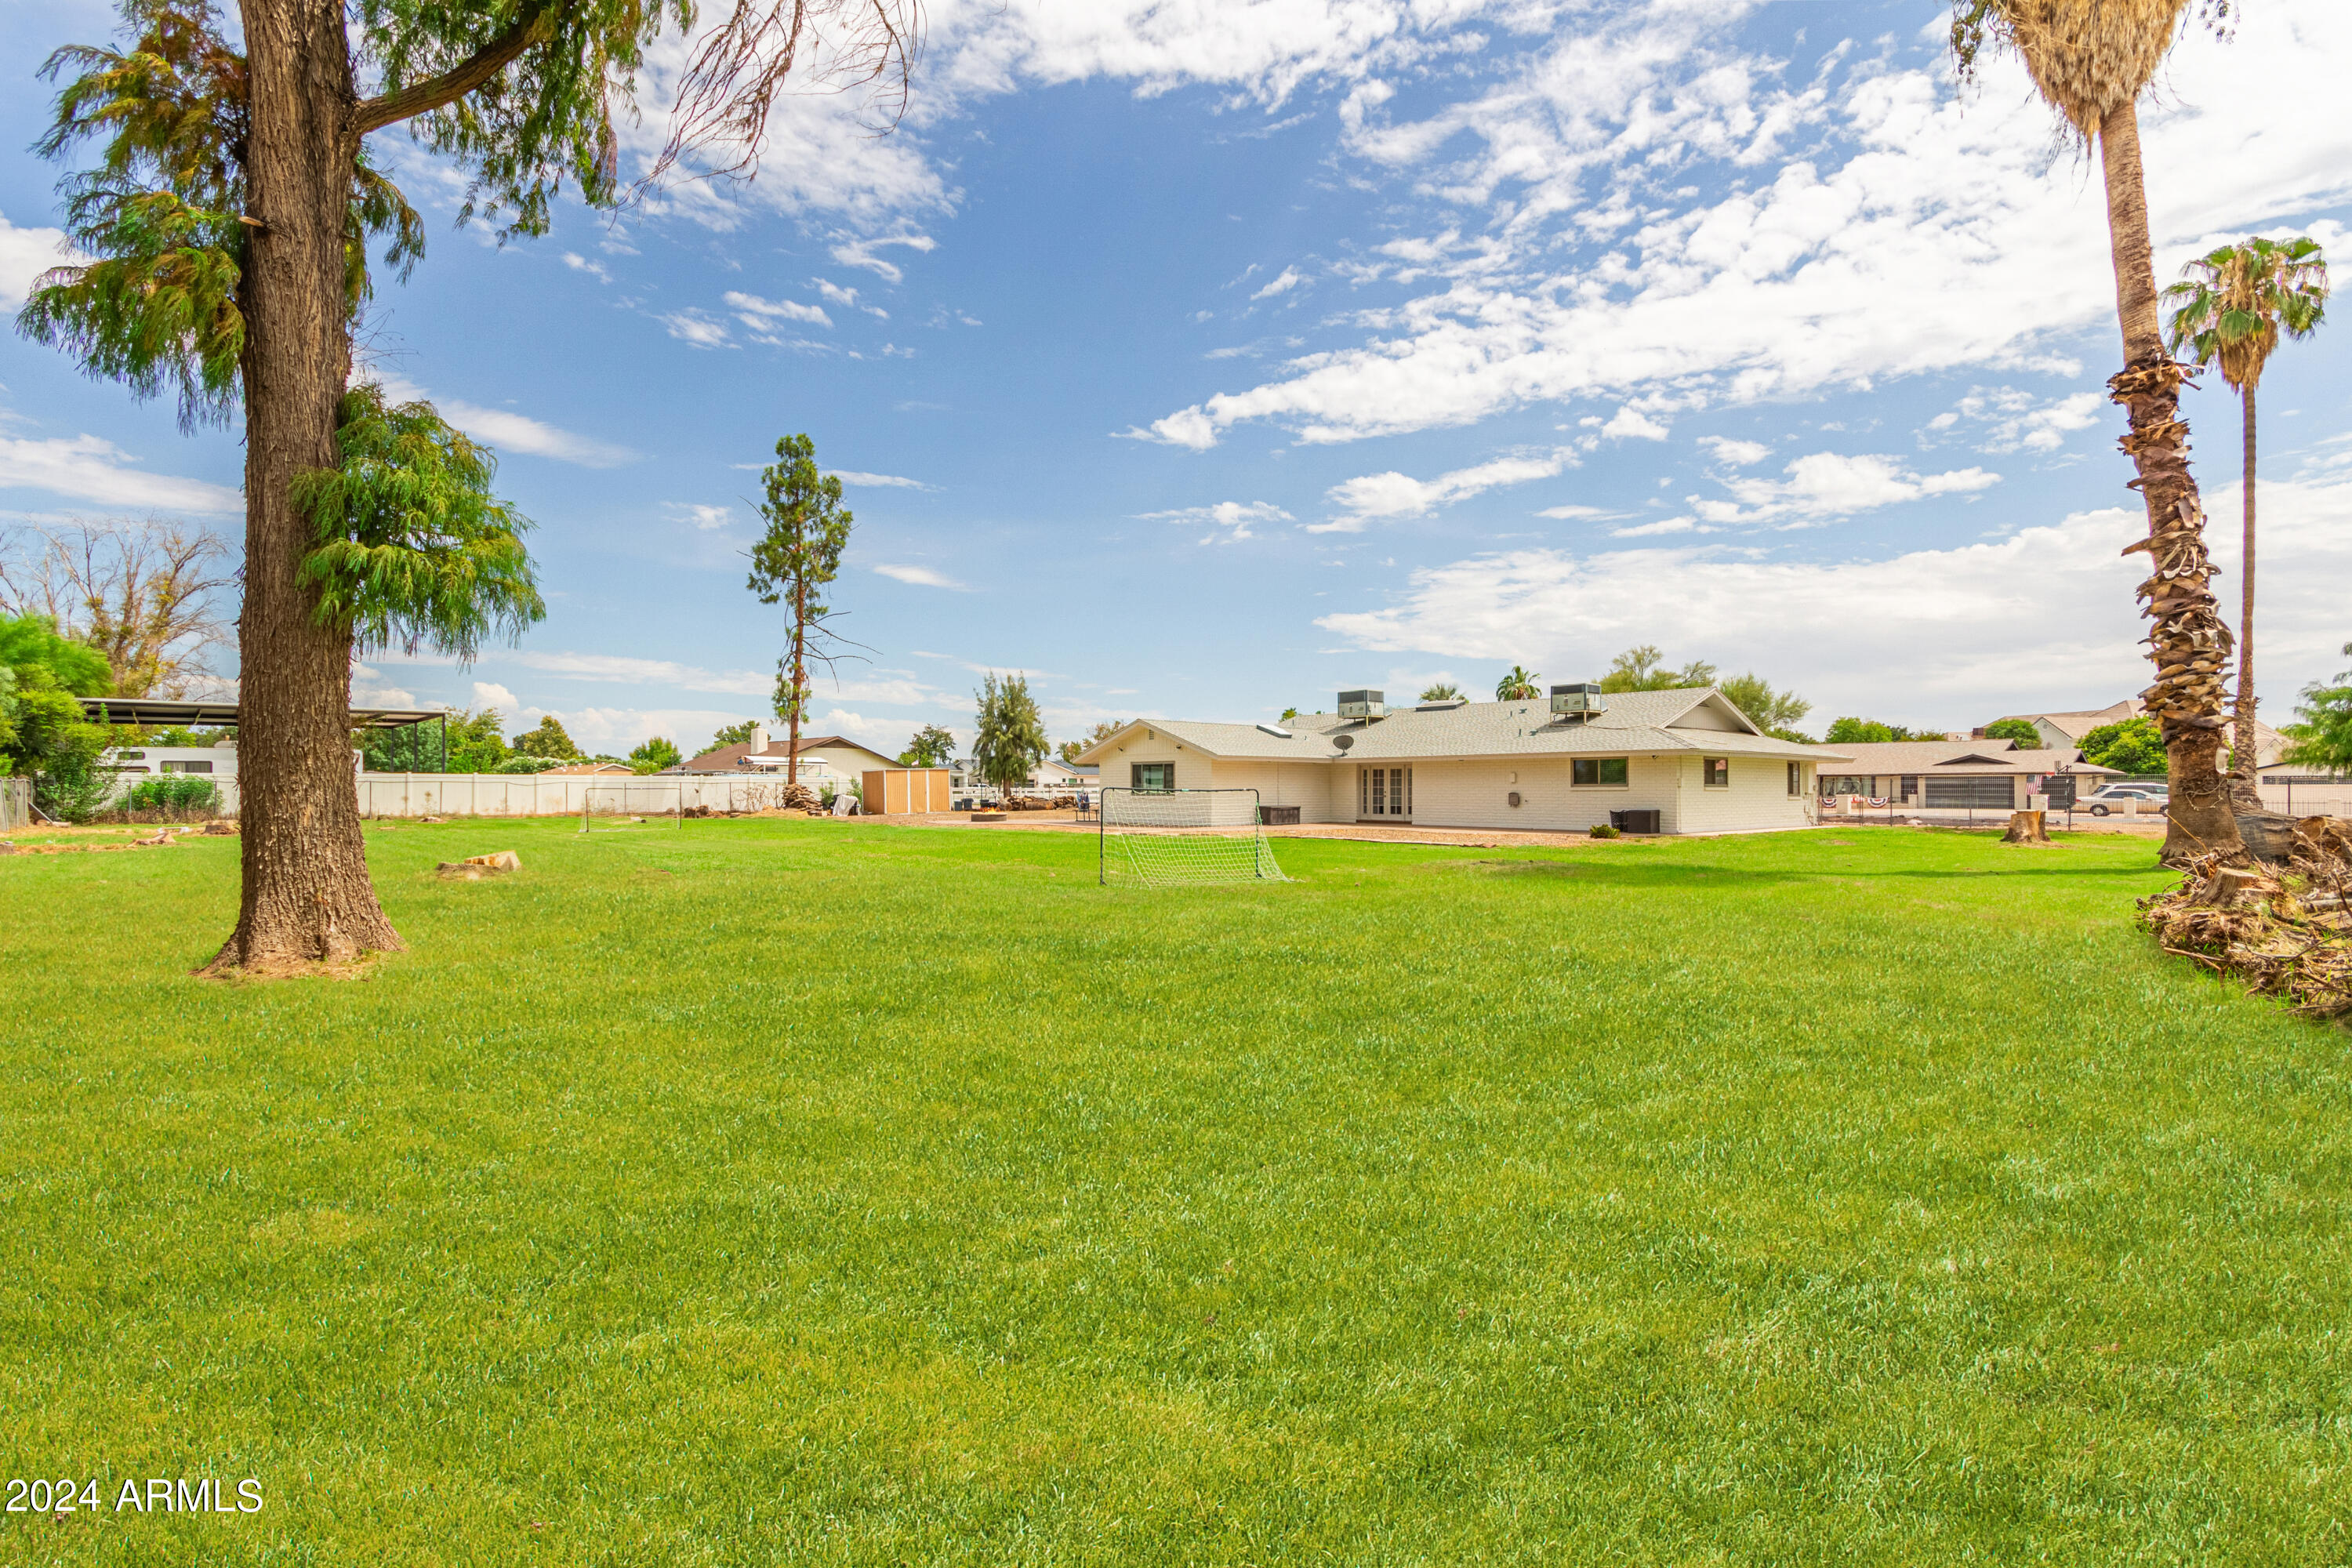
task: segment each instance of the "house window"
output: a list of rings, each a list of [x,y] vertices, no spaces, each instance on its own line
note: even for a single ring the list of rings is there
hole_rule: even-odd
[[[213,770],[213,763],[208,760],[168,760],[160,764],[163,773],[210,773]]]
[[[1791,797],[1798,797],[1801,793],[1801,764],[1793,761],[1787,763],[1787,795]]]
[[[1359,770],[1359,817],[1410,817],[1412,809],[1412,769],[1403,767],[1392,768],[1365,767]]]
[[[1174,766],[1172,763],[1138,763],[1131,764],[1132,787],[1140,790],[1168,791],[1175,789]]]
[[[1728,788],[1728,758],[1704,758],[1703,763],[1703,784],[1706,788]]]
[[[1902,775],[1899,780],[1901,801],[1907,803],[1913,801],[1918,794],[1918,775]]]
[[[1595,758],[1571,760],[1571,784],[1578,786],[1622,786],[1628,784],[1629,760],[1624,758]]]

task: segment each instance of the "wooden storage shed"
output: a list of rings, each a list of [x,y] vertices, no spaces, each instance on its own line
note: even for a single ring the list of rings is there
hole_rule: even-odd
[[[951,809],[950,773],[946,769],[897,768],[865,772],[862,775],[862,810],[868,815],[901,815],[923,813],[943,813]]]

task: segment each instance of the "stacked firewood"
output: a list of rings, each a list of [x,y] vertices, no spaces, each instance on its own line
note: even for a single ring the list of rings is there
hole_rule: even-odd
[[[2294,857],[2284,868],[2228,864],[2222,855],[2202,856],[2191,862],[2181,888],[2140,902],[2141,919],[2167,952],[2189,958],[2293,1004],[2295,1013],[2322,1019],[2352,1016],[2352,820],[2315,816],[2297,823]]]

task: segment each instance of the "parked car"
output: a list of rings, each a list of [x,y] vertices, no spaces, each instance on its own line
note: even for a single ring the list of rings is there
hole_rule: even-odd
[[[2159,807],[2168,806],[2168,784],[2154,783],[2123,783],[2109,784],[2078,799],[2075,808],[2097,816],[2105,816],[2118,810],[2132,811],[2142,802],[2157,804]]]

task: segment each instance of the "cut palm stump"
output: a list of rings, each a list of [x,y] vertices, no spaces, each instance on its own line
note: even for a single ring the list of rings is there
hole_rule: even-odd
[[[2046,813],[2042,810],[2023,810],[2012,812],[2002,842],[2006,844],[2051,846],[2053,842],[2046,832]]]
[[[2278,996],[2305,1016],[2336,1019],[2352,1017],[2352,823],[2339,818],[2307,818],[2296,825],[2293,859],[2287,868],[2231,866],[2221,853],[2193,860],[2180,889],[2140,902],[2141,919],[2166,951],[2243,980],[2253,989]]]

